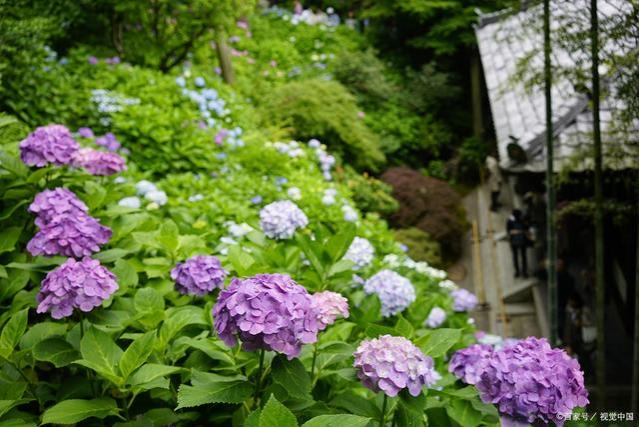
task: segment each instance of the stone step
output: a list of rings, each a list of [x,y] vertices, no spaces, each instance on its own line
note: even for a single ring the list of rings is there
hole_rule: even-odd
[[[532,289],[537,282],[536,279],[529,278],[527,279],[515,279],[513,284],[509,286],[504,286],[503,297],[504,302],[508,303],[513,302],[527,302],[532,300],[532,294],[531,296]]]
[[[505,311],[508,316],[527,315],[536,315],[536,310],[535,306],[531,303],[506,303],[505,306]]]

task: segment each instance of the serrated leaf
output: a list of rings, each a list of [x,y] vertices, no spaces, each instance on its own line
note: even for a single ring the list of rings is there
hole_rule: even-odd
[[[157,364],[149,363],[143,365],[130,376],[128,383],[133,386],[138,386],[149,383],[155,380],[180,371],[183,369],[179,367]]]
[[[80,353],[70,345],[71,344],[61,338],[50,338],[39,342],[35,346],[32,351],[33,357],[37,360],[50,362],[57,368],[69,365],[80,358]]]
[[[440,328],[429,332],[428,334],[416,340],[416,345],[427,355],[435,358],[443,356],[448,350],[456,344],[461,337],[461,329]]]
[[[447,414],[454,420],[462,426],[479,425],[481,421],[482,414],[473,407],[469,401],[458,399],[451,399],[446,407]]]
[[[51,322],[46,321],[44,322],[38,323],[28,328],[26,332],[20,340],[20,348],[24,350],[27,349],[31,349],[37,344],[45,339],[65,335],[66,333],[66,325],[61,323]]]
[[[0,232],[0,254],[11,251],[15,248],[15,244],[16,244],[20,236],[22,231],[22,227],[8,227],[1,231]]]
[[[122,356],[119,363],[119,367],[121,375],[125,380],[139,367],[147,360],[153,349],[156,333],[154,330],[143,335],[131,343]]]
[[[156,239],[165,250],[172,253],[178,248],[178,243],[179,231],[177,225],[171,220],[165,220],[162,224]]]
[[[123,352],[111,338],[108,334],[90,326],[81,340],[80,348],[83,359],[76,362],[92,369],[111,381],[120,384],[124,382],[118,371],[117,367],[122,356]]]
[[[208,325],[205,317],[204,312],[201,308],[193,306],[186,306],[173,309],[168,312],[168,317],[164,322],[160,330],[160,334],[159,339],[161,348],[162,347],[166,346],[180,330],[189,325]]]
[[[310,398],[311,386],[311,381],[309,376],[299,359],[287,360],[288,359],[280,354],[273,359],[271,367],[271,373],[274,382],[281,385],[291,397],[298,398]]]
[[[292,412],[282,404],[272,395],[262,410],[260,416],[260,427],[297,427],[298,425],[296,418]]]
[[[303,424],[302,427],[364,427],[372,420],[369,418],[348,414],[338,414],[336,415],[323,415],[315,417]]]
[[[47,409],[44,413],[42,419],[42,424],[73,424],[92,417],[96,417],[102,419],[110,415],[117,415],[119,411],[115,400],[108,398],[101,398],[90,400],[74,399],[63,401]]]
[[[374,402],[351,392],[346,392],[335,397],[331,402],[333,406],[344,409],[354,414],[366,417],[377,419],[381,416],[381,412]]]
[[[98,260],[102,263],[110,263],[121,259],[129,253],[129,251],[124,249],[118,248],[114,248],[107,250],[94,254],[93,258]]]
[[[28,314],[28,309],[24,309],[11,316],[9,320],[4,326],[0,335],[0,357],[8,359],[19,342],[25,331],[27,326]]]
[[[181,385],[178,391],[178,405],[176,409],[198,406],[211,403],[242,403],[252,395],[254,386],[244,377],[238,375],[229,377],[216,374],[193,371],[191,382],[191,386],[185,385]]]
[[[157,311],[164,311],[165,305],[164,298],[155,289],[146,287],[148,288],[142,288],[137,291],[134,297],[134,306],[135,310],[139,313],[153,313]]]
[[[137,286],[138,282],[138,278],[137,273],[135,269],[132,264],[128,261],[123,259],[118,259],[115,263],[113,270],[112,268],[113,273],[117,276],[118,282],[120,289],[125,289],[129,287],[133,287]]]

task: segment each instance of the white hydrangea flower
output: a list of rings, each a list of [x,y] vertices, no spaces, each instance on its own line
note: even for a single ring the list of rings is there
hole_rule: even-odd
[[[348,222],[355,222],[357,221],[359,217],[357,212],[355,209],[348,205],[343,205],[342,207],[342,211],[344,216],[344,220]]]
[[[355,264],[353,268],[356,270],[363,268],[371,264],[374,258],[374,253],[375,251],[373,246],[367,239],[356,236],[344,256],[344,258],[351,261]]]
[[[302,197],[301,190],[297,187],[292,187],[287,190],[287,195],[293,200],[300,200]]]
[[[159,190],[154,190],[156,191],[150,191],[145,194],[144,195],[145,198],[155,203],[160,206],[164,205],[168,202],[168,198],[167,194],[163,191]]]
[[[153,183],[149,181],[145,180],[140,180],[135,186],[138,194],[143,196],[150,192],[158,190],[156,185]]]
[[[400,266],[400,258],[395,254],[387,254],[383,259],[383,263],[390,267],[391,268],[395,268]]]
[[[118,202],[118,205],[121,206],[129,208],[138,209],[141,207],[141,201],[138,197],[132,196],[134,197],[126,197],[122,199]]]

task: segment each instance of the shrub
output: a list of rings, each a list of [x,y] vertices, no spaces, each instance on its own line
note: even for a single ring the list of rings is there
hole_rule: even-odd
[[[263,100],[261,107],[264,116],[268,122],[291,126],[293,135],[296,139],[305,140],[316,138],[327,144],[331,150],[341,155],[345,161],[352,164],[359,169],[377,170],[386,158],[381,150],[378,137],[366,126],[358,115],[359,109],[352,95],[340,83],[316,79],[286,83],[277,88]]]
[[[446,182],[426,176],[415,170],[404,167],[390,168],[380,178],[393,187],[393,195],[399,202],[400,206],[398,211],[390,216],[391,222],[399,228],[416,227],[426,232],[441,245],[442,258],[444,262],[453,262],[461,255],[462,237],[466,226],[465,213],[461,204],[460,196]]]
[[[433,266],[441,266],[442,262],[441,257],[441,251],[439,243],[433,240],[429,234],[415,227],[409,227],[411,228],[400,229],[395,231],[395,236],[397,240],[408,247],[407,254],[416,261],[424,261]]]
[[[375,212],[384,215],[388,215],[394,212],[398,209],[399,205],[395,199],[391,195],[391,187],[385,183],[366,174],[359,174],[347,167],[346,172],[346,183],[351,191],[353,199],[358,209],[364,212]]]
[[[386,100],[391,97],[396,89],[388,79],[385,73],[384,65],[371,49],[363,51],[345,51],[341,52],[334,62],[333,69],[333,73],[336,79],[357,95],[361,101],[377,104]]]

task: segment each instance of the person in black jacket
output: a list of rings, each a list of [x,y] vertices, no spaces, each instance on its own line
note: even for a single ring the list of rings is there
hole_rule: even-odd
[[[526,249],[528,245],[528,227],[523,219],[521,210],[517,209],[513,209],[511,216],[507,219],[506,227],[510,242],[515,272],[515,277],[523,276],[524,278],[528,278],[527,260]]]

